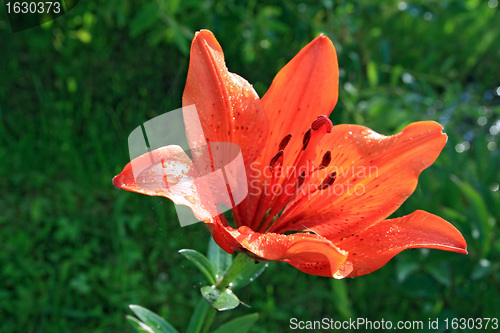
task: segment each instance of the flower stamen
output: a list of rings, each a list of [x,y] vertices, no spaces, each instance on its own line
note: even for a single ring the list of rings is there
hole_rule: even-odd
[[[331,160],[331,153],[332,152],[328,151],[323,155],[322,161],[318,168],[318,170],[321,170],[325,168],[330,164]]]
[[[330,173],[323,181],[318,188],[318,189],[322,190],[326,189],[332,185],[335,181],[337,176],[337,174],[334,170],[334,172]]]
[[[303,171],[299,177],[297,178],[296,187],[297,190],[302,186],[305,180],[306,175],[306,171]]]
[[[276,167],[276,166],[281,165],[283,162],[284,151],[283,150],[279,150],[277,154],[272,158],[270,162],[269,167],[273,172]]]
[[[290,134],[288,134],[288,135],[284,137],[281,141],[279,145],[279,149],[277,150],[284,150],[286,146],[287,146],[291,139],[292,135]]]
[[[325,168],[331,163],[331,152],[325,153],[318,167],[316,160],[316,148],[322,138],[333,130],[333,125],[329,118],[324,115],[320,115],[312,123],[310,128],[305,132],[302,142],[302,148],[291,165],[286,167],[286,170],[293,170],[286,175],[281,183],[281,189],[295,188],[297,190],[304,186],[314,171]],[[294,191],[289,191],[283,190],[280,194],[273,197],[269,195],[266,199],[267,203],[267,207],[272,207],[269,216],[265,218],[259,229],[265,230],[273,224],[272,220],[276,214],[282,212],[286,205],[291,202],[295,202],[298,197],[302,196],[302,192]],[[282,141],[282,143],[286,141],[287,136]],[[271,163],[278,157],[271,159]],[[296,177],[298,171],[300,175]],[[316,187],[313,192],[317,190]]]

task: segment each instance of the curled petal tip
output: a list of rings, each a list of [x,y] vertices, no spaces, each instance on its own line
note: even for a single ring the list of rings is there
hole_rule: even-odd
[[[315,37],[311,43],[322,43],[324,45],[330,44],[334,45],[333,44],[330,38],[322,33],[320,33],[316,38]]]
[[[203,29],[204,30],[201,30],[196,32],[194,37],[192,43],[191,53],[194,54],[192,49],[196,46],[194,45],[199,45],[198,43],[202,43],[201,45],[205,45],[213,49],[218,50],[222,50],[217,40],[211,31]],[[202,48],[204,47],[202,46],[197,46]]]
[[[202,29],[196,32],[195,33],[195,38],[200,35],[205,36],[214,36],[212,32],[210,30],[206,29]]]
[[[122,188],[123,183],[122,180],[122,174],[119,174],[114,177],[113,177],[112,181],[113,185],[117,188]]]

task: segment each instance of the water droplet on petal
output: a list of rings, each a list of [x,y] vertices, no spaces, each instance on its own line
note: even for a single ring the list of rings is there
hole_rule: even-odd
[[[175,184],[179,183],[179,178],[178,178],[174,175],[170,174],[166,174],[168,175],[164,175],[166,176],[164,177],[167,182],[171,184]]]
[[[340,267],[338,271],[334,274],[334,278],[339,279],[341,279],[347,277],[353,270],[353,266],[352,262],[348,261],[345,261]]]
[[[184,196],[185,199],[192,204],[196,204],[196,199],[194,197],[190,196]]]

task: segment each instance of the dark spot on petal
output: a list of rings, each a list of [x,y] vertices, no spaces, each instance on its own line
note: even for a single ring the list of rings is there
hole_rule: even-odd
[[[311,137],[311,129],[310,129],[304,134],[303,141],[303,145],[302,150],[305,150],[306,149]]]

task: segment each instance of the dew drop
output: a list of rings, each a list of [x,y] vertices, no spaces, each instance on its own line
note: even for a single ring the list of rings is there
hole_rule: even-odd
[[[348,261],[345,261],[340,267],[338,271],[334,274],[334,278],[339,279],[341,279],[347,277],[353,270],[353,266],[352,262]]]
[[[170,174],[166,174],[164,178],[167,182],[171,184],[175,184],[179,183],[179,178],[178,178],[174,175]]]
[[[191,196],[184,196],[185,199],[192,204],[196,204],[196,202],[195,198],[194,198]]]

